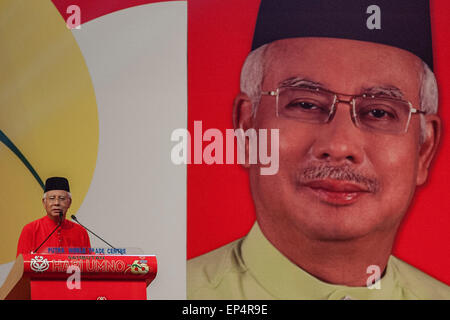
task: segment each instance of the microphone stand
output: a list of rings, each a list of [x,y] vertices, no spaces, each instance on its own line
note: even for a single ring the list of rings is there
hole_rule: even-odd
[[[76,217],[73,215],[71,215],[72,220],[76,221],[76,222],[89,232],[99,239],[101,240],[113,249],[117,250],[116,248],[103,239],[97,235],[92,231],[90,230],[78,221]]]
[[[50,237],[61,225],[62,223],[63,214],[64,213],[60,212],[59,217],[59,222],[55,229],[50,233],[44,241],[40,244],[38,248],[31,252],[31,254],[35,254],[41,247]]]

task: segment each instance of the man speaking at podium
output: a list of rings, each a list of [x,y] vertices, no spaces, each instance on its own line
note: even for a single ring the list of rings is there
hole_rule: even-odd
[[[42,202],[47,214],[43,217],[32,222],[24,226],[19,239],[17,251],[17,256],[20,254],[28,254],[32,252],[46,252],[43,248],[67,248],[71,247],[84,248],[90,248],[90,241],[87,232],[79,225],[65,219],[67,211],[70,207],[72,202],[68,179],[61,177],[52,177],[47,179],[45,186]]]

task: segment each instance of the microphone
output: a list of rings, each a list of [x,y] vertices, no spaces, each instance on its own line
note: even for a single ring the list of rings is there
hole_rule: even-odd
[[[81,226],[96,237],[105,243],[112,248],[116,250],[118,250],[113,246],[97,235],[92,231],[90,230],[78,221],[78,219],[73,215],[71,215],[71,219],[78,223]]]
[[[31,252],[31,254],[35,254],[50,237],[59,227],[61,227],[63,215],[63,213],[64,212],[60,211],[59,216],[59,222],[55,229],[49,234],[46,238],[36,249]]]

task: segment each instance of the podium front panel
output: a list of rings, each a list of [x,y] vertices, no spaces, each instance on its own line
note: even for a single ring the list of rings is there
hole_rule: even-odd
[[[146,283],[142,281],[92,280],[88,280],[82,281],[80,288],[69,289],[67,285],[64,281],[54,280],[35,280],[30,282],[31,290],[31,300],[147,300],[146,289]]]
[[[122,300],[131,299],[147,299],[146,288],[157,275],[157,261],[154,255],[141,255],[137,256],[127,255],[96,255],[52,254],[24,254],[23,259],[23,275],[30,280],[31,300],[50,299],[60,300],[71,299],[118,299]]]

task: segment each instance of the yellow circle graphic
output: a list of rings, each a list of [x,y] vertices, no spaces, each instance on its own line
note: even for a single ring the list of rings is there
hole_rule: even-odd
[[[82,54],[71,32],[66,26],[65,22],[51,1],[0,0],[0,170],[1,174],[0,195],[0,264],[14,260],[16,255],[17,243],[22,227],[26,224],[45,215],[41,200],[43,191],[36,175],[43,181],[50,176],[64,176],[69,178],[73,200],[69,215],[77,212],[88,190],[95,168],[98,145],[98,121],[96,99],[91,79]],[[13,150],[8,141],[18,150]],[[31,169],[35,169],[35,176]]]

